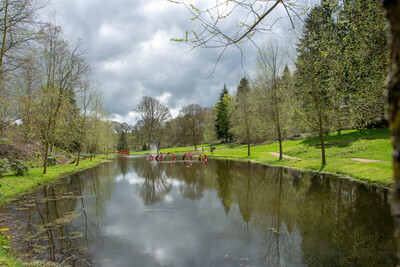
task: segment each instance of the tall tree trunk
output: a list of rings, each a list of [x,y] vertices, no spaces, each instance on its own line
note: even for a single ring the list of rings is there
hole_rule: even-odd
[[[77,161],[76,166],[79,166],[80,158],[81,151],[80,146],[80,144],[78,150]]]
[[[46,141],[45,148],[45,154],[44,165],[44,169],[43,174],[46,174],[47,172],[48,156],[49,147],[49,143],[47,139]]]
[[[47,172],[48,157],[49,147],[49,143],[51,139],[49,136],[51,131],[52,116],[52,112],[50,109],[50,113],[48,123],[46,128],[45,137],[45,152],[44,165],[44,169],[43,174],[46,174]]]
[[[6,42],[6,38],[8,31],[8,27],[7,23],[8,17],[8,12],[9,0],[7,0],[5,1],[4,14],[4,26],[3,33],[2,44],[0,54],[0,75],[1,73],[2,67],[4,59],[5,50]]]
[[[400,15],[400,0],[384,0],[384,6],[389,23],[389,42],[390,60],[387,77],[389,112],[389,117],[393,149],[393,172],[395,185],[394,185],[392,193],[392,210],[395,222],[395,235],[398,247],[397,252],[397,257],[400,258],[400,252],[399,248],[400,242]]]
[[[326,163],[325,152],[324,135],[322,127],[322,122],[320,117],[319,134],[321,146],[321,153],[322,165],[325,165]]]
[[[248,156],[250,156],[250,133],[249,126],[247,126],[247,137],[248,151]]]
[[[282,137],[280,124],[279,115],[277,115],[277,130],[278,134],[279,148],[279,160],[281,160],[283,156],[282,145]]]

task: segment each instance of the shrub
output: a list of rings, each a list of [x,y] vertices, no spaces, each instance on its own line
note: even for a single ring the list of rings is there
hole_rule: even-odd
[[[42,159],[41,156],[41,152],[37,152],[33,153],[33,155],[37,160],[41,160]]]
[[[30,162],[26,162],[26,165],[30,168],[32,168],[36,166],[36,162],[34,161],[28,161]]]
[[[9,162],[7,158],[3,158],[5,159],[0,159],[0,176],[1,178],[2,174],[6,173],[10,170],[10,166]]]
[[[146,142],[142,147],[142,151],[147,151],[148,150]]]
[[[11,236],[7,235],[8,228],[3,228],[5,229],[0,229],[0,249],[1,249],[9,251],[10,249],[9,242],[10,244],[10,237]]]
[[[14,174],[18,176],[20,175],[22,176],[29,172],[29,167],[22,161],[17,159],[11,164],[11,169],[16,173]]]
[[[59,161],[56,155],[52,154],[51,153],[48,157],[48,161],[47,162],[48,166],[53,166],[58,164],[59,162]]]

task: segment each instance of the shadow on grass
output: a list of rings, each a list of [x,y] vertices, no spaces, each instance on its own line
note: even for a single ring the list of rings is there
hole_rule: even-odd
[[[339,135],[336,131],[334,134],[329,134],[324,136],[325,147],[345,147],[349,146],[354,142],[358,141],[362,139],[372,140],[381,139],[390,139],[390,134],[389,129],[371,129],[369,130],[356,130],[343,133]],[[314,138],[309,138],[301,141],[300,144],[308,146],[313,146],[317,148],[321,148],[320,139],[319,137],[312,137]]]

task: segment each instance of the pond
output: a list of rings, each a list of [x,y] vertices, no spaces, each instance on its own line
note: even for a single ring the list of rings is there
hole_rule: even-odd
[[[174,164],[151,162],[144,157],[121,157],[80,173],[69,176],[11,203],[0,211],[0,216],[5,219],[1,226],[10,228],[11,237],[18,252],[28,259],[34,258],[54,261],[75,266],[393,266],[396,261],[393,234],[393,221],[391,217],[387,190],[315,173],[304,173],[294,170],[251,163],[222,160],[209,160],[207,165],[194,161],[192,166],[179,161]]]

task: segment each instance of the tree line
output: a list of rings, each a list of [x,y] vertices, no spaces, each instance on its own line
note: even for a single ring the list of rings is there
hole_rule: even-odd
[[[70,42],[63,32],[62,28],[54,22],[44,22],[38,19],[39,11],[49,3],[43,0],[3,0],[0,7],[0,138],[7,138],[20,142],[41,145],[44,150],[43,160],[44,172],[46,174],[49,155],[56,150],[60,149],[77,154],[76,166],[79,164],[80,153],[84,151],[93,154],[110,151],[115,148],[114,135],[114,129],[106,109],[103,104],[103,99],[100,89],[93,76],[91,67],[85,58],[85,51],[82,41]]]
[[[145,144],[147,149],[151,140],[165,147],[188,145],[196,146],[203,143],[209,143],[233,141],[248,144],[248,154],[250,156],[252,143],[268,141],[278,141],[281,159],[284,150],[282,140],[308,136],[318,136],[320,141],[322,165],[326,163],[324,135],[346,129],[387,127],[387,119],[385,113],[385,70],[387,66],[388,49],[387,44],[388,28],[383,9],[377,0],[364,1],[360,0],[345,1],[323,0],[309,10],[302,25],[302,32],[296,43],[296,61],[291,62],[286,49],[273,37],[260,49],[255,67],[254,78],[245,77],[241,79],[234,93],[230,95],[226,87],[222,89],[219,99],[212,108],[203,108],[195,103],[182,108],[178,117],[171,119],[168,111],[163,121],[144,115],[142,107],[135,110],[141,115],[141,119],[133,129],[133,141],[134,145]],[[148,121],[158,121],[157,131],[152,131]]]

